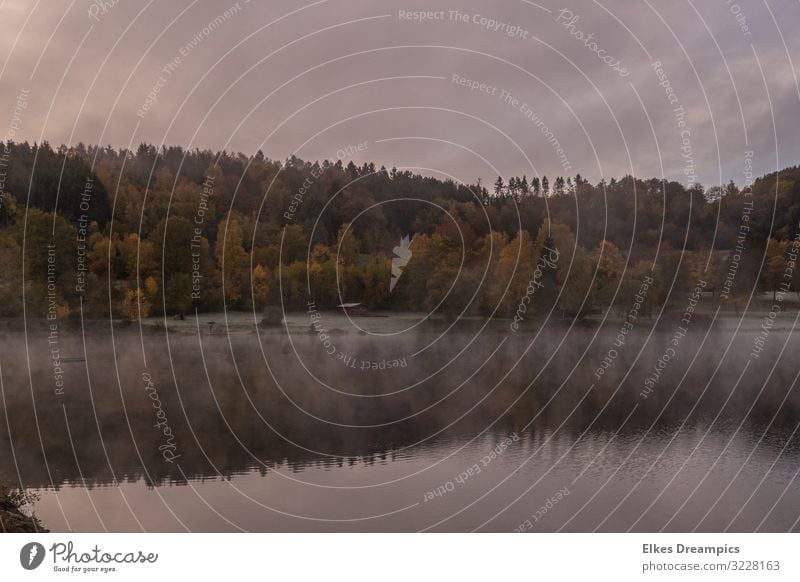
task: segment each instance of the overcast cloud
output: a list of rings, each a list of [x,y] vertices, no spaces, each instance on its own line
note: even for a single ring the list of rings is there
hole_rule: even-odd
[[[333,158],[347,146],[367,142],[352,158],[450,176],[466,182],[498,175],[584,175],[593,180],[632,173],[640,177],[661,176],[710,186],[731,179],[743,184],[750,150],[756,175],[797,164],[800,154],[800,91],[798,87],[800,4],[796,0],[672,2],[634,0],[553,2],[499,1],[390,2],[386,0],[293,2],[181,0],[150,2],[127,0],[7,0],[0,4],[3,33],[0,37],[0,131],[14,129],[16,139],[47,140],[54,144],[99,143],[132,148],[142,141],[254,153],[260,149],[269,157]],[[436,11],[429,20],[413,20],[409,12]],[[456,81],[484,83],[483,92]]]

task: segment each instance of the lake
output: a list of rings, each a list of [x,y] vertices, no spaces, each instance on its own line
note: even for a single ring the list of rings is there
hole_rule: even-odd
[[[55,342],[45,329],[3,332],[0,483],[23,486],[40,496],[33,509],[51,531],[771,531],[800,531],[800,455],[797,338],[789,332],[794,319],[781,319],[754,355],[760,320],[721,319],[710,328],[697,326],[677,340],[673,329],[652,329],[644,323],[619,342],[618,323],[602,329],[564,326],[510,330],[507,322],[463,324],[449,330],[413,317],[348,319],[322,313],[315,328],[310,314],[292,315],[286,329],[255,329],[241,316],[226,323],[223,315],[167,323],[168,329],[61,326]]]

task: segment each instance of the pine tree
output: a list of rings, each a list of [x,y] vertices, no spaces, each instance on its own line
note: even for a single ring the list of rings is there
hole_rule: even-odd
[[[502,194],[505,186],[502,177],[498,176],[498,177],[494,184],[494,188],[495,196],[499,198]]]
[[[564,178],[560,176],[558,176],[555,181],[554,188],[554,194],[559,195],[565,194],[564,193]]]

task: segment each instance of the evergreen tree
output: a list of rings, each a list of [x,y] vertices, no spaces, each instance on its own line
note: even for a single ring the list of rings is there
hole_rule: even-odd
[[[498,176],[498,177],[494,184],[494,193],[496,197],[501,197],[503,193],[505,186],[502,177]]]

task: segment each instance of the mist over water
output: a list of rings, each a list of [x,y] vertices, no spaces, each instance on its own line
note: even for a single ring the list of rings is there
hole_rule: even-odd
[[[675,328],[641,324],[607,362],[617,334],[614,324],[598,329],[557,324],[510,333],[504,321],[474,324],[467,319],[451,330],[424,322],[408,332],[378,335],[357,329],[344,317],[326,314],[329,324],[325,341],[297,316],[287,328],[270,329],[169,322],[167,330],[150,327],[73,329],[60,335],[61,358],[87,359],[63,363],[64,393],[57,393],[46,331],[4,331],[3,413],[0,417],[0,480],[37,491],[41,497],[33,509],[48,529],[83,531],[417,531],[511,530],[540,531],[797,531],[799,493],[795,480],[799,457],[796,341],[788,319],[772,329],[762,353],[751,356],[760,321],[719,318],[712,327],[693,326],[662,365]]]

